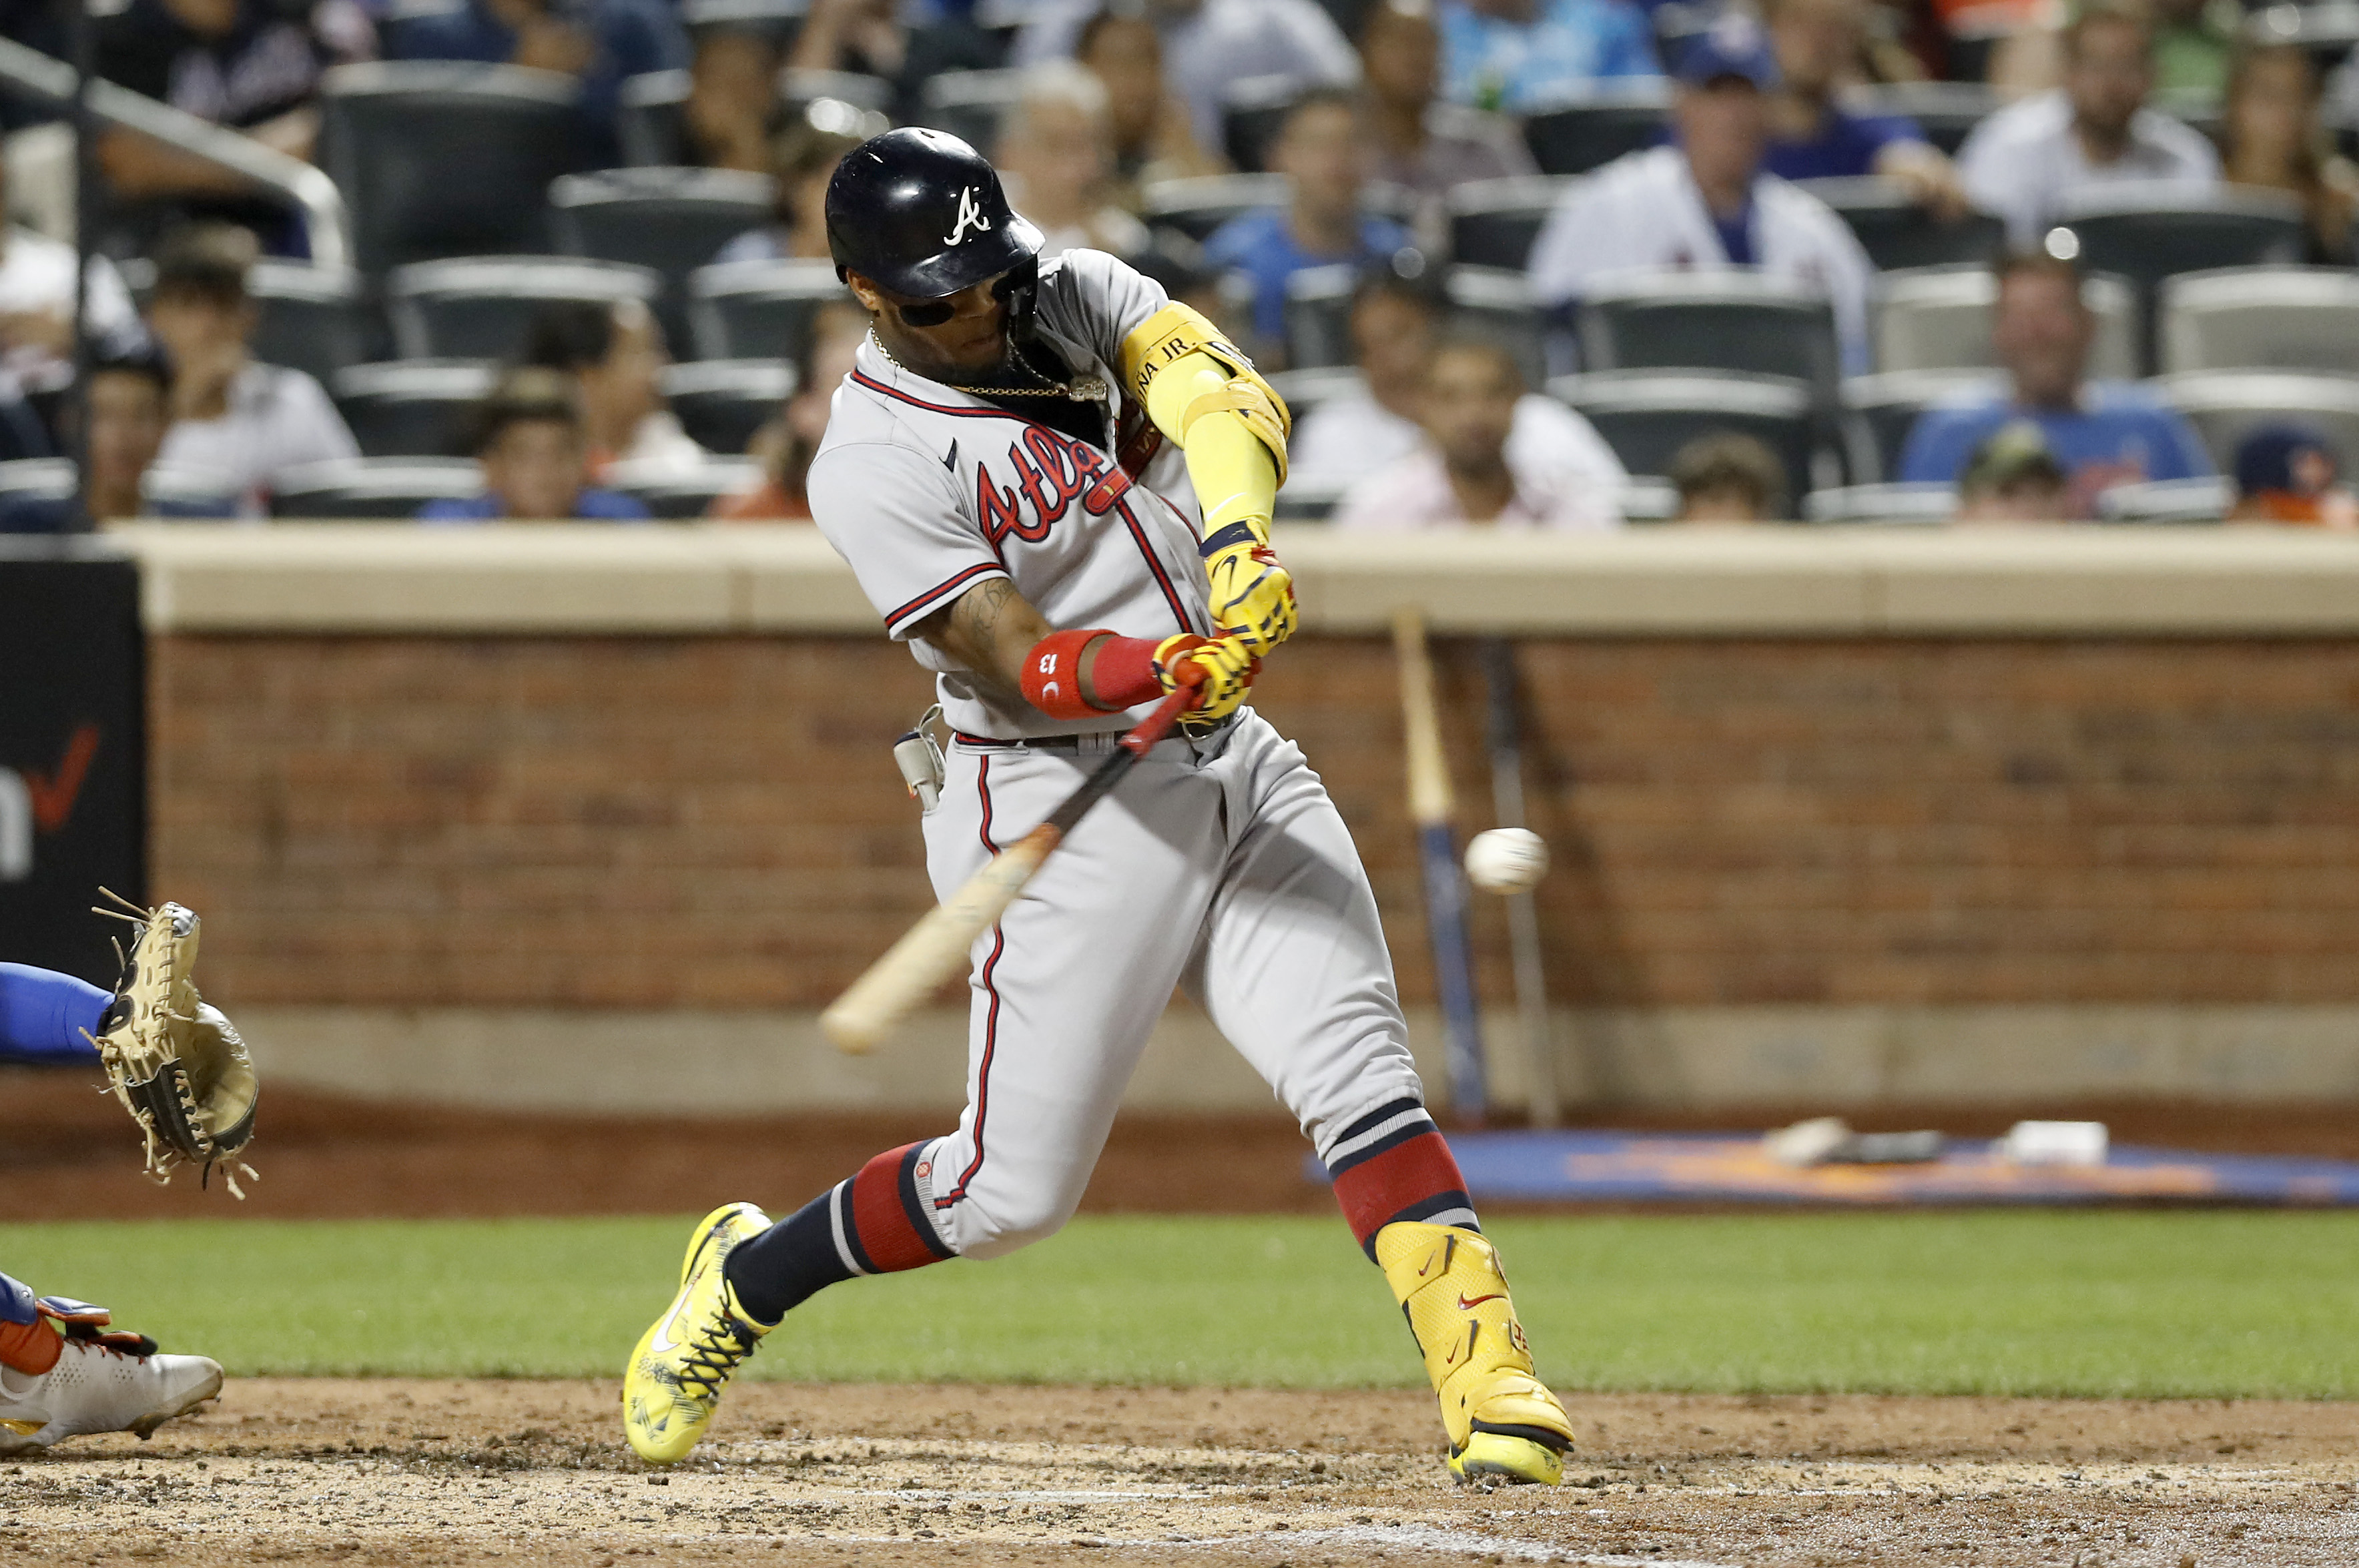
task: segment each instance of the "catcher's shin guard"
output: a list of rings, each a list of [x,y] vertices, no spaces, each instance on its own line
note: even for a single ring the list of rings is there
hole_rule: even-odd
[[[701,1220],[692,1233],[682,1266],[679,1288],[669,1307],[641,1337],[626,1367],[623,1398],[625,1434],[635,1452],[651,1463],[669,1465],[688,1455],[709,1425],[729,1377],[770,1329],[745,1313],[724,1276],[723,1265],[733,1248],[769,1228],[769,1218],[754,1204],[727,1204]]]
[[[1555,1397],[1538,1379],[1493,1244],[1478,1233],[1460,1227],[1404,1221],[1387,1225],[1375,1236],[1375,1257],[1407,1317],[1438,1396],[1450,1445],[1449,1469],[1462,1481],[1485,1476],[1554,1486],[1561,1479],[1561,1456],[1573,1441],[1568,1416]]]

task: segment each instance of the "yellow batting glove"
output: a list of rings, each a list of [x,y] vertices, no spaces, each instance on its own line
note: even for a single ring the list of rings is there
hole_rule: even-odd
[[[1182,717],[1183,727],[1201,728],[1229,718],[1242,703],[1259,666],[1259,659],[1237,638],[1228,636],[1214,640],[1183,633],[1158,643],[1153,657],[1155,670],[1167,693],[1183,685],[1197,685],[1202,692],[1199,704]]]
[[[1265,528],[1249,520],[1222,526],[1199,547],[1206,564],[1212,614],[1216,630],[1224,637],[1234,637],[1255,657],[1266,655],[1291,637],[1299,619],[1291,575],[1278,561]]]

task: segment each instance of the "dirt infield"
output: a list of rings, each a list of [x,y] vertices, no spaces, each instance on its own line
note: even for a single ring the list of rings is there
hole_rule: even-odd
[[[257,1562],[427,1564],[503,1563],[630,1568],[636,1563],[1327,1564],[1374,1561],[1744,1564],[2321,1565],[2359,1562],[2359,1406],[2312,1404],[1616,1396],[1571,1401],[1583,1441],[1563,1490],[1463,1491],[1442,1477],[1429,1396],[1396,1392],[1279,1394],[1245,1390],[748,1385],[734,1391],[707,1449],[669,1475],[641,1466],[620,1444],[614,1388],[589,1383],[251,1380],[233,1383],[220,1404],[141,1444],[126,1437],[84,1440],[0,1469],[0,1560],[34,1568],[154,1561],[211,1568]]]
[[[406,1217],[698,1213],[734,1197],[792,1207],[854,1171],[874,1152],[947,1130],[953,1117],[914,1114],[702,1120],[567,1117],[371,1104],[267,1088],[250,1159],[263,1175],[234,1210],[187,1175],[160,1190],[139,1174],[136,1138],[123,1113],[80,1073],[0,1069],[0,1172],[17,1213],[150,1217],[230,1212],[265,1217]],[[1126,1116],[1118,1121],[1082,1205],[1090,1212],[1332,1213],[1332,1198],[1301,1173],[1307,1143],[1281,1116],[1266,1118]],[[2082,1116],[2109,1122],[2117,1142],[2223,1152],[2299,1154],[2359,1160],[2359,1116],[2349,1105],[2223,1105],[2158,1103],[2096,1103],[2013,1107],[1894,1107],[1852,1118],[1865,1130],[1934,1127],[1959,1137],[1995,1136],[2019,1116]],[[1599,1118],[1603,1126],[1682,1130],[1758,1129],[1816,1114],[1810,1106],[1763,1106],[1701,1116],[1620,1111]]]

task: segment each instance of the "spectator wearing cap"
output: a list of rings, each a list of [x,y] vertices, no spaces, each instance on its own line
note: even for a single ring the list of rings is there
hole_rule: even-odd
[[[0,227],[0,370],[35,398],[63,392],[72,381],[76,246],[12,223]],[[101,255],[89,257],[87,329],[103,354],[120,354],[136,351],[146,336],[130,295],[114,266]],[[5,163],[0,160],[0,203],[6,198]]]
[[[1439,0],[1436,13],[1444,49],[1444,95],[1461,104],[1519,114],[1540,109],[1570,92],[1607,79],[1656,77],[1661,74],[1646,14],[1626,0]]]
[[[2213,470],[2195,430],[2158,396],[2136,383],[2087,381],[2084,369],[2097,327],[2076,266],[2044,250],[2012,253],[1999,264],[1992,344],[1995,357],[2006,373],[2005,384],[1961,393],[1927,409],[1912,429],[1902,457],[1901,479],[1913,483],[1958,484],[1974,451],[2004,428],[2024,421],[2035,429],[2070,481],[2065,515],[2080,519],[2093,516],[2097,495],[2117,484],[2210,476]]]
[[[2290,422],[2262,425],[2246,434],[2238,444],[2234,463],[2236,495],[2227,519],[2235,522],[2291,524],[2344,529],[2359,528],[2359,499],[2340,481],[2339,463],[2332,445],[2321,432],[2310,427]]]
[[[1336,491],[1416,452],[1422,441],[1423,399],[1440,323],[1440,309],[1431,292],[1386,270],[1371,273],[1356,289],[1348,323],[1363,389],[1322,402],[1298,420],[1289,446],[1289,483]],[[1516,400],[1506,444],[1506,462],[1517,474],[1537,474],[1561,468],[1587,494],[1614,496],[1626,485],[1627,474],[1611,449],[1583,417],[1552,398],[1527,390]]]
[[[1366,16],[1360,39],[1366,118],[1375,141],[1374,178],[1438,202],[1456,185],[1473,180],[1535,174],[1538,169],[1515,124],[1505,117],[1440,99],[1441,42],[1425,0],[1382,0]]]
[[[797,258],[825,259],[831,255],[825,223],[825,193],[833,171],[843,157],[864,137],[844,131],[819,126],[807,114],[796,116],[771,137],[769,157],[772,180],[772,222],[760,228],[748,230],[729,241],[713,257],[716,263]],[[882,116],[874,117],[882,129]]]
[[[2062,32],[2062,87],[2029,97],[1995,112],[1975,127],[1960,150],[1957,169],[1973,204],[2006,221],[2010,243],[2023,248],[2035,244],[2069,196],[2102,187],[2159,181],[2211,185],[2219,179],[2220,162],[2210,142],[2192,128],[2145,104],[2154,86],[2153,37],[2147,13],[2129,0],[2086,0]]]
[[[1848,227],[1819,199],[1762,169],[1767,138],[1767,94],[1778,82],[1776,61],[1758,23],[1732,13],[1690,44],[1681,60],[1671,113],[1678,144],[1627,155],[1570,188],[1537,239],[1528,268],[1536,296],[1559,312],[1569,310],[1596,282],[1612,275],[1659,271],[1748,269],[1825,293],[1832,304],[1847,374],[1867,368],[1866,301],[1875,268]]]
[[[1776,454],[1760,440],[1739,432],[1724,431],[1699,436],[1681,446],[1669,463],[1667,476],[1680,498],[1676,522],[1694,524],[1745,524],[1775,521],[1789,516],[1785,469]]]
[[[1763,167],[1787,180],[1876,175],[1897,181],[1919,201],[1947,216],[1962,215],[1967,205],[1950,159],[1927,141],[1919,125],[1905,116],[1876,114],[1845,103],[1842,91],[1856,82],[1864,39],[1864,0],[1765,0],[1764,14],[1781,79],[1768,103],[1770,136]]]
[[[1071,57],[1098,78],[1107,90],[1114,162],[1114,191],[1125,206],[1137,211],[1141,186],[1156,180],[1217,174],[1226,169],[1225,161],[1197,142],[1189,104],[1169,89],[1164,76],[1162,38],[1138,0],[1102,6],[1081,27]]]
[[[1187,105],[1194,140],[1207,149],[1223,146],[1223,110],[1232,82],[1253,77],[1284,77],[1308,87],[1348,85],[1357,79],[1357,61],[1350,44],[1318,0],[1044,0],[1016,38],[1011,63],[1024,65],[1074,55],[1084,29],[1101,12],[1117,12],[1148,20],[1160,37],[1164,80]]]
[[[585,159],[589,167],[609,167],[622,162],[617,126],[620,85],[626,77],[690,66],[688,37],[675,7],[662,0],[465,0],[464,5],[406,19],[401,36],[404,49],[412,58],[507,63],[573,76],[581,83]]]
[[[419,521],[448,524],[583,520],[638,521],[648,517],[645,506],[630,496],[590,484],[584,426],[574,387],[563,373],[539,366],[509,371],[477,411],[473,449],[484,474],[484,488],[477,496],[430,501],[418,514]]]
[[[1517,463],[1510,451],[1512,430],[1527,387],[1513,354],[1487,338],[1446,339],[1430,355],[1417,398],[1422,439],[1410,452],[1367,474],[1346,493],[1334,514],[1333,527],[1365,531],[1400,531],[1485,526],[1505,529],[1593,530],[1619,527],[1618,489],[1562,463]]]
[[[921,93],[926,81],[941,72],[996,68],[1001,62],[1001,49],[966,16],[934,6],[932,15],[920,19],[906,0],[812,0],[786,62],[792,69],[849,71],[881,78],[893,85],[895,118],[906,125],[922,120]]]
[[[1204,247],[1209,264],[1245,274],[1253,283],[1255,331],[1266,345],[1283,343],[1288,278],[1309,267],[1343,264],[1363,267],[1386,262],[1411,244],[1408,230],[1392,219],[1362,212],[1358,204],[1367,179],[1368,151],[1353,94],[1343,89],[1323,89],[1308,94],[1289,112],[1271,149],[1272,168],[1293,180],[1291,203],[1239,214],[1216,230]]]
[[[169,426],[158,463],[216,483],[221,493],[234,495],[240,516],[266,517],[269,496],[282,473],[303,464],[358,456],[353,437],[320,382],[301,370],[255,362],[248,347],[259,316],[248,291],[248,277],[256,254],[255,239],[242,228],[220,223],[190,227],[168,237],[156,255],[156,279],[147,320],[173,368]]]
[[[1017,96],[1003,116],[994,160],[1006,180],[1010,201],[1043,232],[1041,256],[1045,259],[1075,248],[1091,248],[1123,256],[1137,256],[1148,247],[1151,236],[1138,218],[1110,201],[1114,157],[1108,94],[1098,76],[1073,61],[1055,60],[1029,69],[1021,79]]]
[[[1974,448],[1957,481],[1958,508],[1953,520],[1967,524],[2054,522],[2068,517],[2071,506],[2070,478],[2050,450],[2040,426],[2027,419],[2006,423]]]

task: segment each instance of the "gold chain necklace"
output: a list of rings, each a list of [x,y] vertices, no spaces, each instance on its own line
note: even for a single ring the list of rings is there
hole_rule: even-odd
[[[987,400],[1000,397],[1060,397],[1082,403],[1100,403],[1106,396],[1105,382],[1095,376],[1076,377],[1070,385],[1054,382],[1027,363],[1011,347],[1008,357],[1013,363],[1043,385],[1036,387],[981,387],[953,382],[936,376],[926,377],[959,391]],[[889,363],[908,374],[919,375],[897,359],[872,328],[867,337]]]

